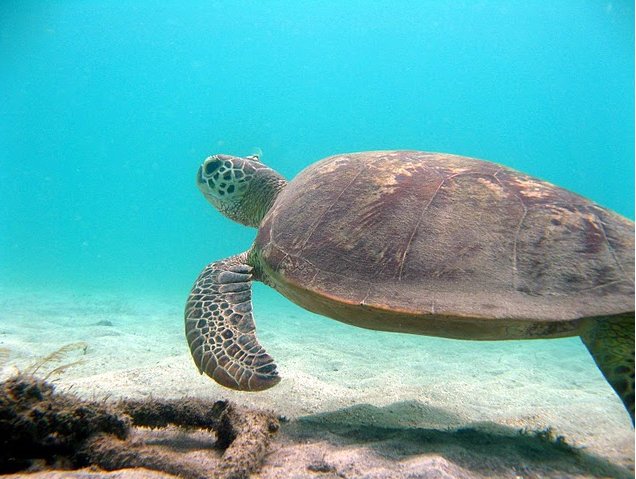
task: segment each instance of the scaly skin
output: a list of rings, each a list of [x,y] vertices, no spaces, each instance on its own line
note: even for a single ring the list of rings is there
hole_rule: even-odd
[[[229,388],[240,390],[258,391],[272,387],[280,381],[274,362],[257,340],[252,312],[251,291],[252,268],[247,264],[247,252],[210,264],[203,270],[192,289],[185,307],[185,329],[192,356],[200,372],[205,373],[219,383]]]
[[[271,207],[277,196],[287,183],[283,177],[262,163],[255,157],[242,158],[225,155],[215,155],[207,158],[197,172],[196,181],[197,185],[209,202],[223,214],[229,218],[246,226],[258,227],[262,219]]]
[[[255,325],[252,313],[251,292],[251,283],[253,268],[246,252],[208,264],[194,284],[185,308],[185,322],[186,336],[195,362],[200,372],[206,374],[222,385],[233,389],[255,391],[266,389],[280,382],[273,360],[259,343],[255,335]],[[283,177],[263,164],[255,157],[242,158],[223,155],[215,155],[206,159],[197,173],[196,184],[208,200],[223,214],[233,220],[247,226],[257,227],[287,182]]]
[[[634,373],[635,368],[634,359],[635,355],[634,322],[634,315],[626,315],[619,318],[605,319],[598,320],[593,328],[581,336],[584,343],[592,355],[598,367],[621,399],[625,407],[631,416],[632,424],[634,423],[634,386],[635,382]]]

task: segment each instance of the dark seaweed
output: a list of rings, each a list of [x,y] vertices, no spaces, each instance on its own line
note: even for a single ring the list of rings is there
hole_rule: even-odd
[[[225,401],[205,401],[188,398],[179,400],[126,400],[114,403],[87,401],[70,394],[58,393],[49,382],[27,375],[18,375],[0,383],[0,473],[9,473],[32,469],[43,461],[46,468],[78,468],[94,465],[106,470],[114,470],[126,467],[143,467],[194,479],[206,477],[246,477],[260,466],[272,436],[278,429],[278,420],[267,413],[238,408]],[[132,427],[164,428],[169,425],[200,429],[210,432],[217,438],[210,456],[221,454],[214,471],[202,470],[199,464],[190,463],[180,457],[131,439]]]

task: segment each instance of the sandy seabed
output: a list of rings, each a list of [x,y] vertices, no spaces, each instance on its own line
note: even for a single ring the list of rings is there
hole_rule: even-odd
[[[71,391],[84,398],[177,398],[188,396],[210,399],[228,399],[240,405],[271,410],[286,419],[257,478],[535,478],[634,477],[634,433],[629,417],[578,338],[551,340],[484,342],[461,341],[370,331],[349,326],[303,311],[260,285],[255,288],[254,304],[259,340],[277,362],[282,381],[277,387],[260,393],[241,393],[222,388],[196,370],[185,342],[182,318],[183,299],[88,293],[48,293],[2,289],[0,303],[0,345],[6,357],[0,379],[29,368],[34,362],[68,343],[86,342],[87,348],[75,350],[65,361],[78,363],[50,377],[59,391]],[[154,478],[171,476],[142,470],[125,470],[108,474],[88,471],[34,474],[41,477],[91,477]],[[571,449],[531,434],[550,428],[552,437],[562,436]]]

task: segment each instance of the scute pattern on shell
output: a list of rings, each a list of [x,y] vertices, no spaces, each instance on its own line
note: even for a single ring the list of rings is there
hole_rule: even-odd
[[[497,164],[459,156],[409,151],[389,151],[341,155],[325,159],[304,170],[285,188],[262,223],[255,246],[272,277],[272,284],[291,285],[347,303],[425,315],[447,315],[459,317],[562,320],[621,313],[633,308],[634,233],[633,223],[571,192]]]

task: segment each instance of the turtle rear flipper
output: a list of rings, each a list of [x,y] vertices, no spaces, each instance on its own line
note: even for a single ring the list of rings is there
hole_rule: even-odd
[[[632,424],[634,423],[634,381],[635,355],[634,332],[634,317],[632,313],[623,316],[601,319],[587,332],[582,335],[582,340],[592,355],[597,365],[609,383],[621,399],[625,407],[631,416]]]
[[[205,373],[221,385],[238,390],[258,391],[270,388],[280,381],[273,359],[258,342],[255,333],[255,325],[252,314],[251,291],[251,268],[247,263],[247,252],[242,254],[212,263],[205,267],[196,281],[188,298],[185,309],[185,328],[187,340],[194,360],[200,372]]]

